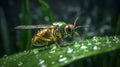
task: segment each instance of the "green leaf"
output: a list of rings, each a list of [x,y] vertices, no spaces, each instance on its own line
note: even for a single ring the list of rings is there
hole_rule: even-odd
[[[30,10],[29,0],[22,0],[22,25],[30,25],[31,23]],[[28,48],[30,44],[31,38],[31,30],[21,30],[20,33],[21,31],[20,36],[20,49],[18,50],[22,51]]]
[[[50,46],[53,48],[49,49],[45,49],[47,50],[43,49],[45,48],[33,49],[29,55],[25,55],[28,53],[25,51],[14,55],[8,56],[5,55],[4,57],[0,59],[0,65],[4,66],[5,67],[15,67],[19,66],[24,67],[54,67],[63,66],[70,63],[80,59],[95,55],[112,51],[119,49],[120,49],[120,36],[109,36],[104,37],[94,37],[91,39],[82,40],[78,41],[73,41],[71,45],[72,46],[68,45],[60,48],[56,48],[54,44]]]
[[[40,3],[42,8],[44,9],[46,14],[48,15],[49,19],[49,24],[50,24],[56,21],[55,16],[53,12],[49,6],[45,1],[46,0],[39,0],[39,4]]]

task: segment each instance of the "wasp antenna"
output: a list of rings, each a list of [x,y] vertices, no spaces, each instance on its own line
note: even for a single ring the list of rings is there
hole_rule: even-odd
[[[89,26],[78,26],[74,29],[83,28],[87,28]]]
[[[78,18],[77,16],[74,22],[74,27],[76,27],[76,23],[78,19]]]

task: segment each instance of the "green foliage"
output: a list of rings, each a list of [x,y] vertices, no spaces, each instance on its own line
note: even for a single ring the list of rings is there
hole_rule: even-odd
[[[116,35],[120,35],[120,12],[119,14],[117,23],[116,27],[117,25],[116,30]]]
[[[30,11],[30,7],[29,0],[22,0],[22,25],[30,25],[31,23]],[[28,48],[29,48],[29,46],[31,42],[30,43],[31,39],[31,31],[29,30],[21,30],[20,39],[20,51],[22,51]],[[51,23],[55,21],[55,17],[52,12],[52,11],[48,5],[44,0],[39,0],[40,5],[41,3],[41,8],[43,8],[39,11],[42,13],[40,13],[42,17],[40,18],[43,18],[43,14],[42,16],[43,12],[45,12],[45,14],[47,14],[49,19],[49,23],[47,24],[53,24]],[[43,10],[44,10],[45,11],[43,11]],[[39,19],[39,21],[40,21],[40,20]]]
[[[53,24],[51,23],[57,21],[55,20],[55,16],[52,11],[48,4],[43,0],[39,0],[39,2],[41,6],[42,9],[40,10],[44,10],[47,15],[49,19],[49,24]],[[42,14],[44,13],[43,11]]]
[[[31,24],[30,11],[29,0],[22,0],[22,25],[30,25]],[[29,47],[31,39],[31,31],[29,30],[21,30],[20,38],[21,36],[20,43],[20,51],[22,51]]]
[[[0,60],[0,65],[2,65],[4,67],[15,67],[19,66],[24,67],[46,67],[46,66],[50,67],[54,67],[63,66],[67,64],[71,64],[69,63],[79,60],[83,58],[88,58],[86,57],[97,55],[99,54],[108,52],[113,51],[119,49],[120,49],[120,36],[109,36],[111,37],[105,36],[107,37],[93,37],[92,39],[88,39],[79,41],[74,41],[71,43],[71,47],[70,45],[64,46],[66,47],[56,48],[54,44],[50,46],[52,48],[48,49],[45,50],[44,48],[34,49],[33,49],[29,55],[25,55],[27,54],[27,51],[22,52],[11,56],[6,56],[6,55],[2,58]],[[81,64],[80,66],[82,66]],[[104,62],[103,63],[104,65]]]
[[[13,49],[13,45],[11,45],[10,34],[8,31],[9,30],[8,27],[5,17],[3,10],[3,9],[0,8],[0,30],[1,34],[0,35],[2,38],[1,38],[3,42],[4,46],[3,44],[4,50],[4,52],[8,54],[12,53],[13,51],[12,47]],[[0,54],[2,52],[2,48],[0,48],[1,49]],[[1,45],[2,45],[2,44],[1,43]],[[0,45],[0,47],[1,47],[1,46]]]

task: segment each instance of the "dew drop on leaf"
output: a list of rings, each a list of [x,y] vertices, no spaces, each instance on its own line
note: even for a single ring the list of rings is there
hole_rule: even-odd
[[[5,60],[4,62],[3,60],[3,64],[6,64]]]
[[[3,64],[2,67],[5,67]]]
[[[50,54],[48,57],[51,58]]]
[[[24,53],[28,52],[26,51],[25,49]]]
[[[84,45],[83,46],[82,44],[81,49],[86,49],[88,47]]]
[[[76,41],[74,47],[80,47],[80,46]]]
[[[115,41],[115,43],[120,43],[120,41],[118,37],[114,36],[113,41]]]
[[[87,41],[87,45],[92,45],[88,40]]]
[[[65,57],[61,58],[57,61],[62,62],[63,62],[67,60],[67,59],[68,58]]]
[[[42,54],[37,55],[39,54],[35,55],[37,57],[41,55]]]
[[[7,54],[5,54],[4,57],[7,57]]]
[[[98,50],[98,48],[99,47],[95,46],[94,45],[93,50]]]
[[[101,42],[97,42],[94,44],[99,45],[101,44]]]
[[[3,57],[7,60],[8,58],[7,54],[6,53]]]
[[[55,64],[54,60],[53,62],[52,60],[51,64]]]
[[[106,41],[107,39],[106,44],[110,44],[111,43],[109,39],[107,38],[109,37],[106,37]]]
[[[43,64],[41,64],[40,67],[47,67],[47,65]]]
[[[62,55],[59,56],[60,58],[64,56]]]
[[[36,49],[34,49],[33,52],[35,54],[37,54],[39,51]]]
[[[75,55],[72,55],[72,59],[76,59]]]
[[[97,42],[98,41],[96,36],[94,36],[92,40],[93,41]]]
[[[69,48],[68,47],[67,53],[72,53],[73,51],[73,49]]]
[[[39,59],[39,61],[38,65],[40,65],[44,63],[45,61],[46,60]]]
[[[16,59],[13,60],[16,61]]]
[[[20,66],[24,63],[20,61],[18,64],[18,66]]]
[[[48,53],[55,53],[55,50],[52,50]]]
[[[39,61],[38,65],[40,65],[40,67],[46,67],[48,66],[44,64],[45,62],[45,60],[39,59]]]

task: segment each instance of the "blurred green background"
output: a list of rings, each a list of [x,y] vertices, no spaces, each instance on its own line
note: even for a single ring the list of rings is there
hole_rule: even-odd
[[[68,0],[0,0],[0,57],[3,57],[4,54],[10,55],[24,50],[28,48],[33,35],[36,33],[34,30],[15,30],[14,27],[20,25],[28,25],[33,24],[31,25],[38,24],[52,24],[52,22],[57,21],[64,21],[67,23],[73,23],[76,17],[79,17],[79,19],[77,22],[78,25],[85,25],[89,26],[89,28],[79,31],[79,32],[81,35],[81,37],[85,37],[90,38],[94,36],[107,36],[116,35],[120,35],[120,1],[118,0],[70,0],[72,1]]]

